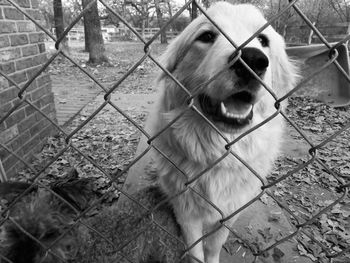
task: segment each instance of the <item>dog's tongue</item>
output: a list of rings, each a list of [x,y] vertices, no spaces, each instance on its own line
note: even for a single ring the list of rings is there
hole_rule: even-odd
[[[246,102],[241,100],[235,99],[234,97],[230,97],[225,100],[221,102],[221,110],[222,114],[228,117],[241,118],[246,118],[251,111],[252,109],[252,104]]]

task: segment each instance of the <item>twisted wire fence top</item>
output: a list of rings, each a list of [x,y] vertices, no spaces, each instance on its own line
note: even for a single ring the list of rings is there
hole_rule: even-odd
[[[111,7],[105,0],[93,0],[84,8],[68,26],[61,37],[57,39],[36,20],[13,0],[4,1],[14,7],[37,26],[48,37],[55,41],[56,51],[48,56],[48,60],[31,77],[23,86],[19,86],[17,82],[0,70],[0,75],[17,88],[18,101],[0,119],[0,125],[6,121],[15,111],[24,105],[29,105],[44,118],[64,137],[65,146],[42,167],[38,169],[0,141],[0,146],[13,156],[22,162],[34,175],[30,178],[31,186],[21,193],[6,207],[2,211],[1,226],[10,221],[16,225],[25,235],[32,239],[46,251],[46,257],[54,257],[57,261],[68,262],[65,258],[52,248],[74,230],[84,225],[104,239],[118,252],[123,246],[118,247],[100,231],[90,226],[82,219],[106,198],[111,192],[107,191],[82,211],[78,211],[71,203],[48,187],[38,181],[45,177],[45,170],[58,160],[68,151],[72,151],[90,163],[107,178],[109,183],[115,187],[121,194],[134,202],[138,202],[134,197],[116,183],[121,176],[125,174],[151,150],[155,150],[177,168],[187,180],[185,189],[174,196],[161,200],[157,206],[151,209],[146,208],[140,203],[140,209],[146,209],[151,213],[155,211],[163,204],[187,191],[191,191],[203,199],[221,214],[220,225],[203,236],[193,244],[185,249],[185,253],[201,241],[222,227],[226,227],[233,235],[237,236],[236,230],[225,222],[250,206],[265,194],[272,198],[293,221],[293,230],[288,234],[283,236],[277,241],[264,246],[256,246],[252,244],[243,237],[238,237],[243,245],[250,249],[255,259],[281,244],[290,240],[301,234],[305,235],[317,245],[329,260],[339,257],[350,251],[349,247],[338,251],[328,247],[310,230],[310,226],[348,197],[349,184],[344,181],[343,176],[320,157],[320,151],[338,138],[342,137],[350,129],[350,122],[343,123],[340,129],[318,141],[312,140],[298,125],[298,121],[293,121],[286,113],[282,106],[282,102],[303,88],[306,83],[321,74],[325,70],[334,65],[350,84],[350,77],[337,60],[339,54],[336,48],[350,39],[349,34],[335,45],[330,43],[326,39],[298,6],[298,0],[293,0],[241,45],[237,46],[211,18],[202,7],[193,0],[188,2],[174,14],[154,36],[148,40],[144,39],[123,16]],[[178,17],[193,4],[197,5],[201,13],[236,47],[236,60],[240,60],[274,98],[275,112],[261,123],[247,131],[233,141],[229,141],[196,107],[193,102],[196,95],[192,93],[169,72],[152,52],[152,45],[158,38],[174,21]],[[240,57],[241,50],[262,31],[289,10],[294,10],[328,49],[329,58],[321,67],[317,68],[308,76],[303,79],[297,86],[282,97],[278,97],[244,62]],[[138,40],[144,44],[144,55],[114,84],[108,87],[91,74],[72,57],[60,48],[62,41],[96,1],[103,6],[135,35]],[[98,108],[72,131],[68,131],[59,126],[54,120],[33,103],[27,93],[31,85],[59,56],[63,56],[81,70],[104,94],[103,101]],[[131,116],[111,99],[111,94],[147,60],[153,61],[157,67],[167,75],[184,91],[188,99],[187,107],[173,120],[165,127],[154,134],[150,134]],[[83,150],[76,146],[73,139],[87,124],[109,105],[142,134],[147,138],[148,147],[124,168],[116,174],[106,170]],[[252,132],[280,115],[287,121],[295,131],[298,137],[308,145],[309,152],[308,159],[303,162],[281,169],[282,173],[270,180],[265,181],[254,168],[231,149],[234,144]],[[173,160],[154,144],[154,140],[185,114],[189,110],[194,111],[221,135],[226,140],[225,154],[198,174],[189,178],[183,170],[175,164]],[[196,180],[223,160],[228,155],[232,155],[246,166],[262,184],[261,191],[257,196],[233,213],[227,216],[215,205],[193,187]],[[44,244],[37,238],[33,236],[12,216],[10,211],[37,185],[44,188],[73,210],[76,215],[70,226],[62,231],[60,236],[56,237],[50,244]],[[303,169],[307,169],[311,165],[316,165],[336,182],[337,188],[332,201],[320,209],[314,211],[310,216],[301,216],[293,211],[279,196],[274,193],[280,182],[290,179]],[[167,231],[154,219],[152,223],[156,225],[160,231]],[[128,261],[133,262],[128,255],[120,254]],[[138,236],[130,236],[125,245],[132,240]],[[3,262],[12,262],[2,255]],[[175,240],[179,239],[168,232]]]

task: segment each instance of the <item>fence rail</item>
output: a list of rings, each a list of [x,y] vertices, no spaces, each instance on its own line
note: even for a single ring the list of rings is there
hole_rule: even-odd
[[[292,43],[305,43],[303,44],[319,43],[321,42],[317,36],[314,33],[313,29],[306,25],[296,26],[292,25],[294,26],[289,26],[285,28],[284,36],[287,42]],[[345,38],[349,34],[350,24],[348,23],[343,23],[339,24],[317,26],[318,30],[322,33],[329,42],[337,42]]]
[[[132,32],[129,28],[125,27],[107,26],[102,26],[101,28],[104,41],[111,42],[122,40],[138,40],[136,36]],[[67,37],[68,41],[74,40],[83,41],[85,35],[83,26],[78,26],[73,28],[68,32]],[[148,39],[152,38],[154,34],[158,32],[161,28],[134,28],[144,39]],[[173,39],[180,33],[176,31],[166,30],[167,39]],[[55,29],[53,29],[53,33],[55,36]]]
[[[130,116],[111,100],[111,95],[125,79],[129,77],[146,58],[151,60],[164,72],[176,81],[174,77],[168,72],[151,52],[151,45],[168,26],[195,1],[189,1],[159,30],[153,34],[150,39],[143,38],[139,31],[133,28],[122,15],[108,5],[107,1],[101,0],[93,0],[101,4],[133,33],[134,37],[144,44],[145,55],[129,69],[122,78],[111,87],[106,87],[84,69],[71,57],[59,48],[62,40],[78,22],[86,11],[93,5],[88,5],[67,28],[60,39],[56,39],[50,32],[45,29],[28,13],[13,0],[5,0],[31,21],[50,38],[56,42],[56,51],[38,71],[34,73],[24,86],[19,86],[16,81],[0,70],[0,74],[18,89],[18,103],[9,109],[0,119],[0,125],[6,121],[16,109],[24,105],[28,105],[51,123],[65,138],[66,146],[39,170],[33,166],[0,141],[0,147],[19,160],[35,174],[31,179],[31,186],[18,195],[10,204],[2,210],[3,218],[0,223],[4,225],[10,222],[16,225],[23,234],[33,240],[46,251],[41,262],[45,262],[45,257],[50,257],[62,262],[69,262],[61,255],[56,253],[51,249],[74,229],[78,229],[83,223],[82,218],[101,202],[109,193],[108,191],[90,206],[76,216],[68,228],[62,231],[61,235],[53,239],[50,245],[42,244],[38,238],[34,237],[11,215],[10,211],[34,188],[40,185],[65,204],[72,207],[70,203],[52,190],[38,183],[38,179],[45,177],[44,171],[71,148],[79,155],[88,161],[106,177],[128,200],[131,196],[119,186],[116,182],[121,175],[126,173],[148,152],[153,149],[164,155],[153,143],[154,139],[162,132],[152,137]],[[329,211],[346,198],[348,198],[349,184],[345,182],[341,175],[319,158],[318,153],[322,148],[336,138],[341,137],[344,132],[349,131],[350,122],[345,123],[340,130],[318,143],[313,143],[311,139],[298,127],[298,123],[294,123],[281,108],[281,102],[298,90],[304,87],[300,84],[284,97],[275,99],[276,114],[282,115],[285,120],[292,125],[296,132],[309,146],[309,159],[305,162],[296,166],[291,170],[270,183],[266,183],[262,180],[264,185],[259,195],[235,212],[221,221],[221,226],[227,227],[231,232],[236,233],[225,222],[238,213],[248,207],[265,193],[272,197],[285,212],[297,222],[290,234],[275,243],[264,248],[255,249],[254,246],[242,240],[244,244],[252,250],[255,260],[266,252],[282,243],[292,239],[298,234],[302,233],[312,240],[331,262],[332,261],[350,251],[350,247],[337,251],[328,248],[316,237],[311,234],[307,228],[321,216]],[[104,94],[104,103],[75,129],[71,132],[67,132],[59,126],[46,114],[36,106],[26,94],[32,82],[43,73],[60,54],[68,59],[100,87]],[[117,176],[105,170],[95,161],[77,147],[71,139],[88,124],[91,120],[107,106],[114,108],[117,113],[122,115],[148,139],[149,147],[139,155],[123,170],[119,172]],[[277,197],[269,191],[280,182],[289,179],[297,172],[311,164],[317,163],[337,184],[337,198],[323,208],[317,211],[309,218],[302,220]],[[300,16],[319,39],[329,50],[329,56],[332,64],[341,70],[339,64],[335,58],[337,57],[336,46],[332,46],[306,16],[298,6],[298,0],[290,1],[287,7],[269,21],[266,26],[270,24],[284,12],[292,8]],[[227,154],[232,154],[246,166],[260,179],[259,175],[235,153],[230,150],[230,146],[236,141],[228,143]],[[350,39],[350,35],[346,35],[338,44],[344,43]],[[88,227],[102,237],[106,235],[90,226]],[[183,86],[179,84],[184,91],[192,98],[193,94]],[[200,11],[210,19],[203,8],[198,4]],[[12,262],[4,256],[0,255],[4,262]],[[243,137],[258,127],[254,127],[241,136]],[[349,82],[350,79],[346,72],[342,72]],[[187,108],[195,110],[191,102]],[[318,69],[316,69],[313,78],[317,78]],[[257,36],[259,32],[255,32],[251,39]],[[170,157],[163,156],[174,164]],[[187,187],[191,189],[191,182],[188,182]],[[185,248],[185,252],[195,245]],[[177,197],[172,195],[168,200]],[[208,234],[201,238],[198,242],[205,238]],[[203,197],[211,206],[210,201]],[[108,242],[113,245],[112,239]],[[117,247],[114,252],[119,252]],[[261,125],[269,121],[273,116]],[[206,168],[211,169],[213,165]],[[136,236],[128,239],[138,238]],[[178,238],[173,235],[174,240]],[[182,167],[177,167],[180,171]],[[242,49],[244,45],[238,48]]]

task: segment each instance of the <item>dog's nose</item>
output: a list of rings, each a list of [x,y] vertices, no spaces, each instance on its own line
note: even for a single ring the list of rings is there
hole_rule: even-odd
[[[260,50],[256,48],[248,47],[241,49],[242,54],[241,55],[241,59],[259,76],[261,76],[266,70],[269,64],[269,61],[266,55]],[[248,80],[255,78],[253,76],[245,66],[239,60],[231,66],[231,69],[235,70],[235,72],[237,76],[243,79]],[[229,58],[228,64],[229,63],[235,58],[236,54],[237,53],[233,53]]]

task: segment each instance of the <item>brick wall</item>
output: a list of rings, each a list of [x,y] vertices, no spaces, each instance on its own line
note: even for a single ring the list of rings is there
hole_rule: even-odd
[[[44,41],[46,35],[38,29],[33,22],[28,19],[5,0],[0,0],[0,70],[16,82],[21,87],[36,73],[47,60]],[[49,135],[53,133],[53,127],[44,117],[31,106],[25,102],[0,124],[0,143],[4,144],[19,155],[29,161],[34,154],[40,151],[45,139]],[[26,94],[26,98],[32,102],[52,119],[56,119],[54,103],[54,99],[51,87],[51,80],[48,73],[44,72],[28,87]],[[13,85],[0,75],[0,123],[2,117],[9,112],[9,110],[19,102],[18,93],[18,88]],[[20,162],[0,146],[0,157],[8,177],[14,175],[22,166]],[[21,7],[31,16],[38,21],[42,20],[38,7],[38,0],[16,0],[15,2]]]

